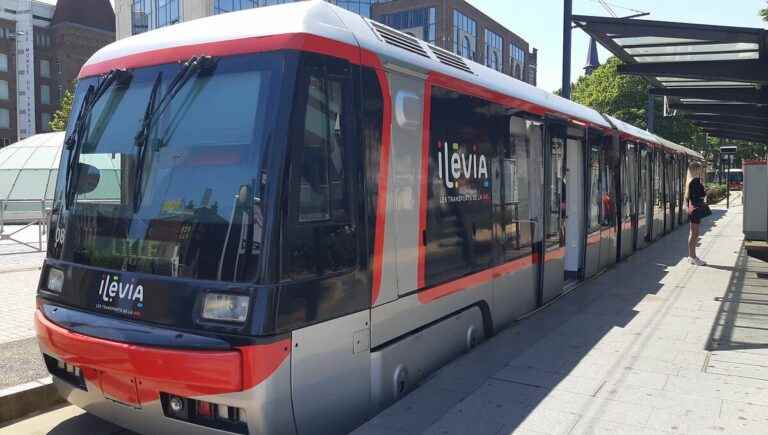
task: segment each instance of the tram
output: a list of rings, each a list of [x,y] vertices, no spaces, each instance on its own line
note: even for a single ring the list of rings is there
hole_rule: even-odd
[[[685,223],[682,194],[688,163],[702,156],[640,129],[548,93],[385,26],[318,0],[247,10],[183,23],[118,41],[98,51],[81,70],[56,186],[47,256],[40,278],[35,323],[42,355],[60,393],[71,403],[100,417],[140,433],[333,434],[348,432],[407,393],[429,374],[514,321]]]

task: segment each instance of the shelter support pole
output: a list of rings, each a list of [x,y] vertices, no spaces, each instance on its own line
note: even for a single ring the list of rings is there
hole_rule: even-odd
[[[572,39],[572,0],[563,0],[564,4],[563,33],[563,47],[562,70],[562,81],[561,94],[563,98],[571,99],[571,61]]]
[[[649,91],[648,93],[646,114],[647,118],[646,123],[647,121],[647,130],[652,133],[655,133],[655,111],[654,96]]]

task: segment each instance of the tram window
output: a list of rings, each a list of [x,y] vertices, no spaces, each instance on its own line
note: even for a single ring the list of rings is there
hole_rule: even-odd
[[[614,226],[618,215],[616,207],[616,189],[615,170],[618,163],[611,136],[605,137],[604,144],[601,150],[601,161],[603,170],[601,180],[601,186],[602,200],[601,198],[602,214],[602,226]]]
[[[347,117],[344,108],[350,99],[345,90],[349,79],[343,75],[333,75],[337,66],[329,61],[327,65],[307,66],[303,111],[296,123],[302,127],[292,137],[302,143],[294,144],[294,154],[291,163],[292,183],[296,207],[295,212],[290,214],[292,222],[287,233],[286,244],[287,263],[284,267],[284,278],[297,280],[346,270],[356,266],[357,240],[356,226],[352,223],[350,182],[347,178],[347,159],[345,148]]]
[[[655,200],[655,207],[659,209],[663,209],[664,199],[663,180],[664,174],[663,159],[663,155],[660,151],[656,151],[654,158],[654,165],[653,176]]]
[[[564,222],[565,212],[565,203],[564,199],[565,185],[564,173],[565,131],[563,127],[559,125],[550,125],[550,146],[549,203],[546,226],[546,238],[547,246],[564,246],[565,240]]]
[[[340,144],[341,132],[341,83],[312,75],[309,79],[309,93],[305,118],[302,164],[300,168],[301,174],[299,190],[299,211],[298,218],[300,222],[324,221],[330,219],[332,210],[337,213],[344,213],[345,207],[338,202],[343,196],[343,176],[342,153]]]
[[[508,116],[504,107],[476,98],[435,87],[432,91],[427,222],[425,238],[426,246],[426,284],[433,285],[488,267],[493,257],[494,238],[491,223],[492,163],[496,158],[496,150],[508,135]]]
[[[600,177],[601,173],[600,168],[600,146],[603,136],[596,132],[591,130],[589,133],[590,153],[590,160],[589,183],[590,187],[589,196],[589,217],[588,228],[590,233],[600,229],[600,222],[601,200],[600,185],[601,181]]]
[[[642,147],[640,153],[640,172],[639,187],[640,191],[639,200],[638,215],[642,217],[646,216],[649,203],[649,195],[650,193],[648,177],[650,167],[649,166],[649,153],[646,147]]]
[[[519,117],[513,116],[509,118],[509,139],[499,149],[498,161],[494,161],[493,202],[494,206],[494,224],[500,237],[503,261],[509,261],[530,254],[532,243],[532,230],[529,186],[530,162],[530,147],[528,137],[531,129],[541,129],[537,124]]]
[[[629,220],[635,209],[636,187],[636,147],[634,143],[628,142],[625,145],[625,153],[622,162],[622,216],[624,220]]]

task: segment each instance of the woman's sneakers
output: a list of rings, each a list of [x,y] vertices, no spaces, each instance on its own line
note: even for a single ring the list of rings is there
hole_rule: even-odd
[[[689,262],[694,265],[700,266],[704,266],[707,264],[704,261],[696,257],[689,257]]]

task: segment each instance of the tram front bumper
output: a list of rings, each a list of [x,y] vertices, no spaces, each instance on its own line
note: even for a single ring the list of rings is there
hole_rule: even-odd
[[[223,432],[169,415],[168,399],[174,396],[191,399],[191,403],[202,400],[215,404],[220,408],[228,406],[242,411],[241,419],[254,429],[249,433],[263,433],[259,428],[274,427],[266,412],[287,399],[289,404],[290,384],[283,372],[290,372],[290,364],[283,364],[290,353],[290,339],[264,345],[247,346],[224,351],[177,350],[127,344],[88,336],[71,331],[50,321],[39,309],[34,316],[39,346],[59,391],[66,400],[98,416],[141,433],[173,432],[194,433],[219,433]]]

